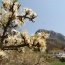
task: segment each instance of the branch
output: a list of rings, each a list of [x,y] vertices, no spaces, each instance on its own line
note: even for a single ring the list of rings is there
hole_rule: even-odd
[[[32,20],[34,19],[26,16],[27,15],[23,16],[19,16],[21,15],[17,16],[21,22],[22,20],[22,18],[26,18],[33,22],[33,23],[36,22]]]
[[[10,23],[12,20],[14,11],[13,10],[14,2],[13,4],[10,8],[11,13],[12,11],[12,16],[8,18],[10,19],[8,21],[5,27],[3,24],[3,30],[4,28],[3,35],[1,37],[0,45],[0,49],[4,43],[3,42],[5,38],[5,35],[10,24]],[[4,6],[4,5],[3,4],[3,6]]]
[[[4,44],[1,48],[1,50],[18,50],[18,48],[27,46],[28,47],[30,48],[29,44],[27,43],[24,44],[16,45],[4,46]],[[39,48],[39,44],[34,45],[33,43],[32,45],[32,49],[34,46],[38,46]]]
[[[8,26],[9,28],[10,23],[12,20],[12,18],[9,18],[9,20],[7,24],[5,24],[7,25],[3,27],[4,29],[3,35],[2,35],[1,39],[0,48],[3,44],[3,42],[5,38],[5,34],[7,31]]]
[[[28,48],[29,46],[29,44],[21,44],[19,45],[14,45],[6,46],[2,46],[1,50],[2,49],[3,50],[18,50],[18,48],[27,46]]]

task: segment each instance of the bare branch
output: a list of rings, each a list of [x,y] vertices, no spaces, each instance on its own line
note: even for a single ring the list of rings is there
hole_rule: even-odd
[[[30,22],[31,20],[34,24],[35,20],[34,22],[33,19],[29,17],[25,16],[24,16],[18,15],[20,16],[16,16],[21,20],[21,22],[23,17],[29,19]]]

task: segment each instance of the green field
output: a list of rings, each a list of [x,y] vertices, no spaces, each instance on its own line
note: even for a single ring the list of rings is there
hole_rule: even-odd
[[[65,65],[65,62],[54,62],[52,63],[50,64],[52,65]]]

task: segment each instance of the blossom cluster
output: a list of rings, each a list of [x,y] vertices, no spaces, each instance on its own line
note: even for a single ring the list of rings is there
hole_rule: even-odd
[[[20,16],[19,11],[21,7],[21,5],[17,0],[15,3],[15,0],[2,0],[3,5],[4,6],[0,8],[2,11],[0,13],[1,13],[0,20],[1,25],[5,25],[6,27],[6,23],[7,23],[9,18],[13,19],[12,20],[11,24],[14,23],[16,25],[14,26],[19,26],[24,24],[25,22],[25,20],[29,19],[30,21],[34,21],[34,18],[38,17],[37,16],[37,15],[33,10],[28,8],[24,8],[24,14],[21,14]],[[11,25],[11,27],[12,27],[12,26]]]
[[[0,50],[0,60],[8,57],[7,56],[7,55],[4,51]]]
[[[46,50],[46,40],[49,36],[49,34],[42,32],[35,34],[34,34],[30,36],[28,34],[26,30],[22,31],[24,32],[19,32],[13,29],[11,32],[12,33],[11,36],[7,36],[9,37],[5,39],[4,42],[5,43],[7,43],[7,46],[12,45],[17,45],[24,44],[28,44],[30,48],[34,48],[32,49],[36,48],[43,52]]]
[[[19,2],[14,0],[2,0],[3,6],[0,7],[0,11],[1,9],[0,14],[0,24],[2,33],[0,35],[1,35],[0,38],[0,45],[1,43],[6,46],[10,46],[15,45],[15,46],[23,44],[22,45],[26,44],[24,45],[26,45],[30,48],[34,48],[33,49],[35,48],[40,50],[41,51],[45,51],[46,47],[46,40],[49,35],[49,34],[43,32],[39,33],[29,36],[26,30],[25,30],[22,32],[17,31],[16,27],[23,25],[27,19],[30,21],[34,22],[34,20],[37,16],[37,15],[33,10],[28,8],[24,8],[24,14],[19,15],[21,14],[19,14],[20,6],[21,6]]]
[[[36,45],[38,44],[39,50],[43,52],[46,50],[46,40],[49,36],[49,34],[47,33],[42,32],[32,35],[31,40],[33,40],[33,44]],[[36,47],[37,49],[37,46]]]
[[[36,18],[37,16],[38,15],[31,10],[33,9],[24,8],[25,13],[26,11],[26,15],[27,15],[32,19]]]

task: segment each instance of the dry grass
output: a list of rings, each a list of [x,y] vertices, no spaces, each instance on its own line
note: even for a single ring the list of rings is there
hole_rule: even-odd
[[[27,49],[25,53],[20,52],[22,53],[20,53],[16,51],[6,51],[8,54],[8,58],[6,59],[1,59],[0,61],[0,65],[45,65],[46,63],[44,59],[41,55],[41,53],[37,52],[35,52],[31,50],[28,49],[28,51]]]

